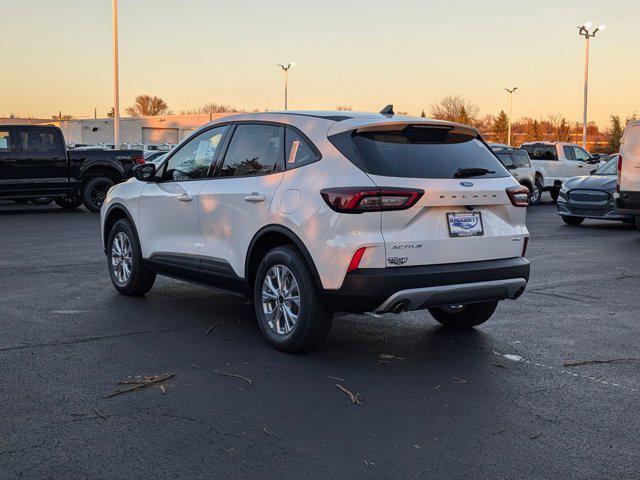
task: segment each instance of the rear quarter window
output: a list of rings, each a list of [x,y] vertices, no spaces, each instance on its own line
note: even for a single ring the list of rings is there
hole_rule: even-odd
[[[529,155],[525,152],[515,152],[512,154],[515,161],[517,167],[531,167]]]
[[[411,178],[453,178],[459,169],[479,168],[489,170],[486,174],[477,176],[483,178],[499,178],[511,176],[508,172],[484,143],[477,138],[452,132],[451,129],[410,125],[401,130],[393,131],[370,131],[358,133],[354,131],[346,132],[329,137],[330,141],[353,163],[367,173],[383,176]]]

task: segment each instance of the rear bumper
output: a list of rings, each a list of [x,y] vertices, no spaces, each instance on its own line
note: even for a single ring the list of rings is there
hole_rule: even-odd
[[[325,290],[325,300],[335,311],[358,312],[383,312],[390,311],[399,303],[403,303],[409,311],[445,305],[470,303],[511,298],[516,298],[523,292],[529,278],[530,264],[524,257],[506,259],[438,265],[367,269],[359,269],[347,275],[340,290]]]
[[[616,204],[618,209],[621,213],[625,213],[635,215],[640,215],[640,192],[622,191],[617,195]]]

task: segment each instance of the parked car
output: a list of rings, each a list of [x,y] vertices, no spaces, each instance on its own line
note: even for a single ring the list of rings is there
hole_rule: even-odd
[[[131,177],[134,166],[144,163],[142,152],[137,150],[108,150],[101,148],[67,150],[62,132],[59,128],[52,126],[20,125],[0,126],[0,200],[31,201],[37,204],[46,204],[54,200],[59,206],[69,209],[75,208],[84,203],[85,207],[93,212],[99,211],[108,190],[112,185]]]
[[[600,160],[599,156],[595,157],[578,145],[570,143],[558,142],[526,142],[519,147],[528,152],[536,177],[536,183],[541,191],[549,191],[553,201],[557,200],[562,183],[569,178],[580,175],[584,175],[596,166],[604,164]]]
[[[542,192],[536,184],[535,177],[535,171],[531,165],[530,159],[528,153],[524,150],[511,147],[501,144],[489,144],[489,145],[503,165],[521,185],[525,186],[529,191],[529,205],[538,205]]]
[[[629,123],[625,129],[621,142],[620,155],[618,160],[617,205],[621,212],[634,215],[636,227],[640,232],[640,121],[634,121]]]
[[[618,168],[618,158],[615,157],[602,166],[593,171],[591,175],[574,177],[564,182],[560,190],[557,202],[557,212],[562,218],[564,222],[570,225],[580,225],[585,218],[605,220],[612,220],[630,222],[635,218],[631,215],[619,212],[615,204],[614,195],[616,191]]]
[[[163,151],[147,151],[144,156],[145,162],[156,162],[156,160],[165,156],[167,152]]]
[[[489,320],[501,299],[515,299],[523,293],[529,276],[529,263],[524,257],[529,235],[525,223],[528,193],[497,160],[472,127],[441,121],[394,115],[390,107],[382,115],[347,112],[273,112],[240,114],[216,119],[185,140],[158,165],[152,162],[135,168],[135,179],[112,187],[101,212],[102,237],[113,286],[123,295],[143,295],[151,289],[158,273],[240,293],[251,298],[261,331],[276,348],[290,352],[303,351],[317,346],[329,331],[333,312],[396,312],[427,309],[435,319],[447,327],[468,328]]]

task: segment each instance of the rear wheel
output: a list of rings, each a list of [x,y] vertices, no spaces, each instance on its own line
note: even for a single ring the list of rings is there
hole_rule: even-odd
[[[75,209],[79,207],[82,203],[82,199],[79,195],[75,194],[67,194],[66,196],[54,199],[56,204],[64,209],[69,210]]]
[[[92,212],[99,212],[103,204],[108,191],[114,183],[110,178],[104,177],[96,177],[89,180],[84,187],[83,192],[83,203],[88,210]]]
[[[530,191],[530,195],[529,204],[532,205],[539,205],[542,194],[542,186],[539,181],[536,181],[533,186],[534,187],[528,187]]]
[[[432,308],[428,309],[430,314],[440,323],[447,328],[466,329],[479,325],[487,321],[493,314],[498,304],[498,301],[492,301],[465,305],[453,305],[444,307]]]
[[[280,246],[269,251],[262,260],[255,278],[253,294],[255,311],[261,331],[275,348],[292,353],[308,351],[318,346],[328,333],[332,322],[332,313],[322,302],[309,267],[297,251],[289,246]]]
[[[578,225],[582,224],[585,219],[581,217],[562,216],[562,219],[566,224],[574,226],[578,226]]]
[[[107,251],[109,271],[112,282],[117,291],[124,295],[137,296],[146,294],[152,288],[156,278],[156,274],[145,266],[142,260],[141,249],[132,226],[128,220],[120,219],[114,225],[110,232],[107,244]]]

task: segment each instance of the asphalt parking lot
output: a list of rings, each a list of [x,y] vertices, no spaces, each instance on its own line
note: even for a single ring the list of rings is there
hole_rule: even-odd
[[[326,344],[311,354],[293,356],[276,352],[262,338],[249,305],[239,298],[162,277],[146,298],[124,298],[112,289],[99,239],[99,217],[82,209],[69,214],[55,207],[25,207],[0,203],[0,478],[443,478],[638,478],[640,467],[640,361],[564,366],[565,362],[637,358],[640,341],[640,234],[623,224],[588,221],[581,227],[565,226],[549,203],[529,208],[531,283],[521,300],[501,303],[493,319],[473,332],[447,332],[425,313],[337,317]],[[175,374],[160,387],[152,387],[107,398],[128,376]],[[359,395],[362,405],[354,405],[337,384]]]

